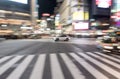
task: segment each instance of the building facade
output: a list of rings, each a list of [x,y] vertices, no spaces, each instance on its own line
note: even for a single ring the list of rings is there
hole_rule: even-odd
[[[89,21],[88,23],[89,17],[89,11],[88,6],[87,2],[88,4],[87,0],[64,0],[60,6],[58,8],[57,6],[58,12],[58,13],[60,16],[59,22],[60,26],[62,26],[63,29],[67,31],[66,32],[72,33],[73,31],[78,30],[84,29],[88,29]],[[84,24],[86,26],[81,26]],[[80,27],[77,26],[80,25]]]
[[[29,1],[28,4],[24,4],[16,2],[5,0],[0,0],[0,25],[1,27],[5,25],[6,26],[8,26],[8,28],[15,29],[19,28],[20,26],[24,24],[27,25],[31,25],[31,19],[30,6],[29,2],[30,3]]]
[[[112,0],[65,0],[63,1],[61,6],[59,6],[60,21],[60,25],[61,24],[64,26],[70,26],[72,27],[72,31],[90,30],[94,29],[98,30],[96,29],[103,30],[108,29],[110,25],[110,17],[111,13],[110,12],[111,10]]]

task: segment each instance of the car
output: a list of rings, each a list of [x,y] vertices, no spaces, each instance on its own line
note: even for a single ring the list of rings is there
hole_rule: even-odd
[[[0,38],[11,39],[16,39],[18,37],[13,33],[16,33],[12,30],[7,28],[1,28],[0,31]]]
[[[98,48],[104,52],[109,52],[114,53],[118,52],[116,53],[120,52],[120,43],[118,42],[116,37],[106,37],[102,38],[98,38],[97,41],[97,48]]]
[[[39,34],[33,34],[28,37],[30,39],[41,39],[41,35]]]
[[[116,34],[116,39],[117,37],[118,42],[120,42],[120,30],[116,30],[114,33]]]
[[[69,36],[65,34],[60,34],[62,35],[57,35],[53,38],[55,42],[56,41],[61,41],[59,40],[64,41],[69,41],[70,39],[70,37]]]
[[[100,30],[99,30],[95,32],[95,37],[100,37],[104,36],[104,33]]]

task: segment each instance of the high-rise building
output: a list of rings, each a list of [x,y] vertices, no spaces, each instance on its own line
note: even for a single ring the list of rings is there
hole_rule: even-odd
[[[27,25],[31,25],[31,19],[30,6],[30,2],[28,0],[24,0],[27,2],[22,2],[15,0],[0,0],[0,26],[5,25],[9,27],[7,28],[13,29],[14,29],[14,30],[18,28],[23,24]]]
[[[110,17],[111,13],[110,12],[111,10],[112,0],[64,0],[61,5],[62,6],[59,6],[60,21],[60,25],[61,23],[63,27],[71,26],[72,28],[72,30],[78,30],[76,31],[80,30],[95,29],[99,29],[101,30],[108,29],[110,25]]]
[[[111,24],[110,22],[111,8],[112,4],[112,0],[90,0],[91,5],[90,3],[89,7],[90,5],[90,10],[89,9],[90,13],[90,28],[93,29],[95,28],[96,29],[104,30],[109,28]],[[93,11],[90,11],[91,9]]]

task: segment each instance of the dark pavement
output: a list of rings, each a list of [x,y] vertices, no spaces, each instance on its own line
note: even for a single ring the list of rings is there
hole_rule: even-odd
[[[75,39],[71,41],[67,42],[62,41],[58,42],[54,42],[53,40],[49,39],[45,40],[47,39],[44,39],[40,40],[11,40],[5,41],[0,43],[0,55],[4,56],[9,55],[24,55],[37,54],[41,54],[46,53],[44,54],[55,53],[65,53],[78,52],[82,51],[83,52],[98,51],[98,48],[97,50],[95,44],[88,44],[92,42],[90,42],[87,44],[86,45],[86,41],[90,41],[88,39],[85,41],[81,40],[81,42],[79,39]]]
[[[120,79],[120,56],[115,54],[107,54],[102,52],[98,49],[96,47],[95,39],[84,38],[74,39],[76,38],[72,39],[68,42],[61,41],[57,42],[55,42],[51,39],[40,39],[34,40],[30,39],[16,40],[9,40],[1,42],[0,43],[0,79]]]

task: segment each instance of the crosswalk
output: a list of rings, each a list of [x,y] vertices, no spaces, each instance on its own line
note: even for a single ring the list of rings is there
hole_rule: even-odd
[[[72,52],[70,53],[57,53],[48,54],[32,55],[28,55],[10,56],[5,56],[0,58],[0,79],[120,79],[120,57],[119,55],[111,54],[107,54],[99,52],[80,52],[76,53]]]

